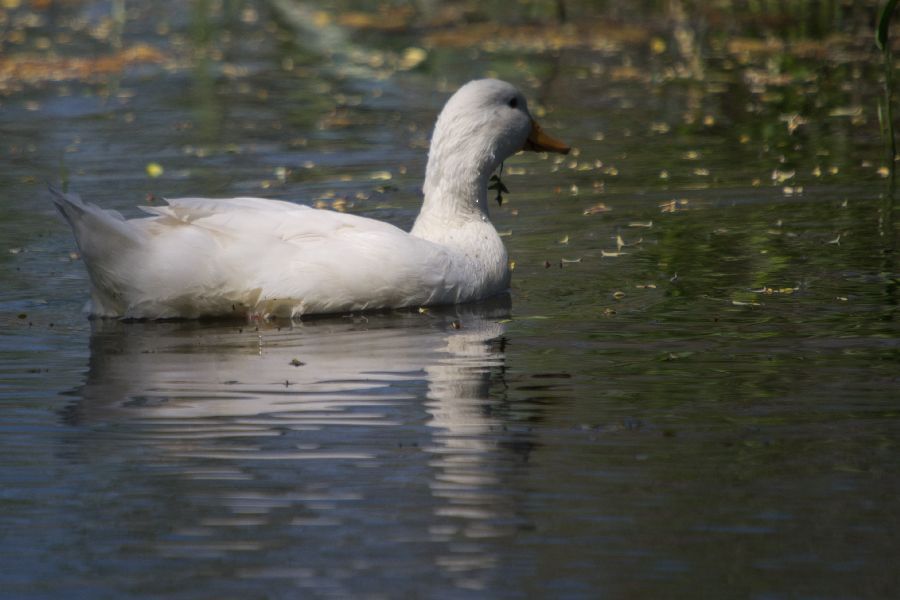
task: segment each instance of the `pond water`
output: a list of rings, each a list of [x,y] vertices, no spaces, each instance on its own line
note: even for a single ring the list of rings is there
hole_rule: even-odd
[[[835,14],[827,31],[788,43],[756,33],[757,20],[723,23],[721,13],[631,20],[602,4],[570,2],[567,26],[533,26],[547,21],[523,3],[501,28],[492,3],[464,27],[443,13],[410,16],[406,9],[292,2],[124,2],[4,3],[0,101],[0,596],[14,598],[572,597],[889,597],[898,589],[900,464],[897,220],[877,117],[881,72],[860,14]],[[43,182],[63,181],[86,199],[133,216],[138,205],[184,195],[260,195],[353,212],[409,227],[416,215],[430,129],[441,104],[459,84],[488,74],[522,85],[546,128],[577,149],[566,159],[521,154],[507,162],[503,179],[512,192],[492,216],[516,264],[510,296],[477,305],[270,323],[89,321],[81,311],[89,285],[69,232],[53,209]]]

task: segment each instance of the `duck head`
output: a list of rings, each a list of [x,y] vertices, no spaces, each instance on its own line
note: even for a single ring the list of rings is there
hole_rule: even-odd
[[[521,150],[568,153],[570,147],[545,133],[530,114],[525,97],[511,84],[495,79],[483,79],[469,82],[460,88],[448,101],[438,117],[431,143],[424,187],[425,202],[422,211],[446,218],[486,217],[488,211],[487,188],[489,177],[506,158]]]

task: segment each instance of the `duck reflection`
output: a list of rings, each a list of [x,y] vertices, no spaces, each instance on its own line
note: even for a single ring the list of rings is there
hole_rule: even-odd
[[[301,549],[317,541],[346,549],[366,565],[384,551],[415,566],[422,560],[460,585],[479,588],[497,560],[490,546],[479,542],[511,535],[523,524],[507,487],[510,473],[523,466],[533,445],[527,433],[509,431],[495,408],[504,402],[504,320],[508,315],[508,296],[493,303],[438,310],[276,324],[142,323],[94,322],[88,378],[62,416],[91,442],[79,451],[114,456],[130,466],[151,464],[166,471],[167,490],[140,489],[191,504],[192,517],[175,529],[176,536],[147,540],[156,552],[183,557],[222,556],[247,551],[262,557],[270,547],[293,548],[306,569],[327,558]],[[273,576],[272,556],[254,565],[243,557],[244,576]],[[150,519],[171,519],[164,509]],[[146,532],[153,524],[134,525]],[[141,477],[128,467],[128,478]]]

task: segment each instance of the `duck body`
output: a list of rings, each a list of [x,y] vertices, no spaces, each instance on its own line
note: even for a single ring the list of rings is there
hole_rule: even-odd
[[[511,85],[491,79],[467,83],[450,99],[438,119],[432,141],[424,189],[425,203],[410,233],[383,221],[281,201],[247,197],[223,199],[197,198],[171,199],[166,206],[142,207],[149,217],[125,220],[120,214],[83,201],[77,196],[52,190],[55,204],[71,226],[91,281],[91,298],[86,309],[92,316],[146,319],[227,316],[286,317],[468,302],[485,298],[509,289],[508,253],[488,217],[487,180],[503,159],[544,134],[533,124],[521,95]],[[544,136],[545,149],[564,151],[564,145]]]
[[[256,198],[207,199],[191,198],[169,200],[168,206],[145,208],[153,217],[128,220],[67,194],[55,198],[72,225],[92,284],[88,313],[101,317],[148,318],[194,318],[206,316],[251,315],[284,317],[466,302],[503,292],[509,285],[506,250],[490,222],[460,223],[448,243],[439,244],[410,234],[390,224],[350,214],[315,209],[294,203]]]

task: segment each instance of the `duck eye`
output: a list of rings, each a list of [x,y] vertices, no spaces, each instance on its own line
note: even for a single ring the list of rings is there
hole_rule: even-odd
[[[518,107],[518,98],[514,97],[507,102],[508,106],[514,109]]]

